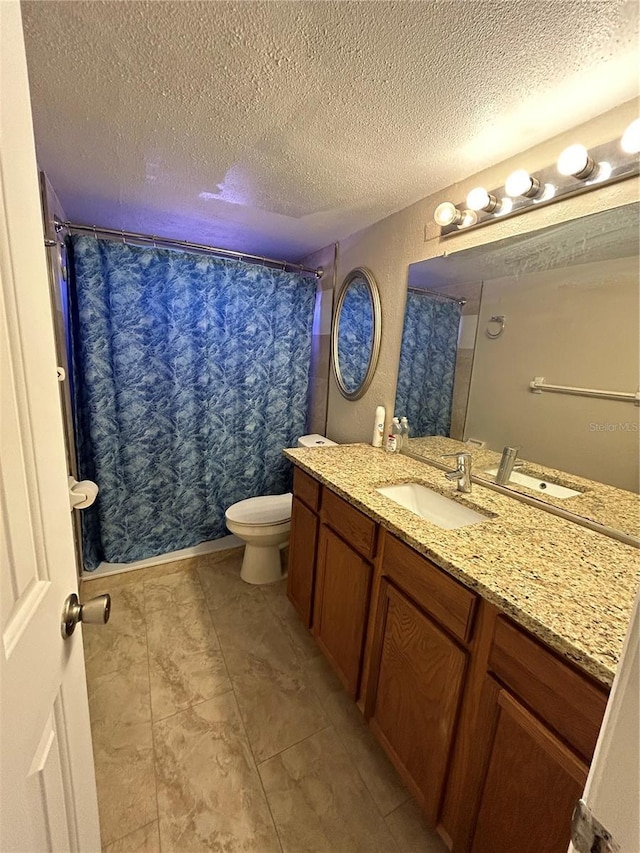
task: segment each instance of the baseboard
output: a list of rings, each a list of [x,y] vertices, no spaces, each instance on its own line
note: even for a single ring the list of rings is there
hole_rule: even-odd
[[[81,574],[81,578],[86,580],[118,574],[168,563],[219,551],[243,546],[244,542],[234,535],[228,535],[219,539],[206,541],[195,546],[129,563],[114,563],[104,562],[100,563],[96,570],[88,572],[84,570]]]

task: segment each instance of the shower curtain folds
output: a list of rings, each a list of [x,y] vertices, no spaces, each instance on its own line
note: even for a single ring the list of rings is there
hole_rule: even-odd
[[[450,431],[454,379],[461,306],[459,301],[444,300],[416,290],[408,289],[396,395],[396,412],[407,416],[413,436],[438,435],[448,436]]]
[[[280,452],[305,432],[313,314],[316,285],[308,276],[208,256],[139,246],[75,235],[72,239],[74,273],[74,363],[78,392],[76,419],[80,476],[92,478],[101,486],[98,500],[83,516],[83,546],[85,569],[94,570],[101,561],[129,562],[173,551],[226,535],[224,510],[234,502],[254,495],[283,493],[290,488],[290,468]]]

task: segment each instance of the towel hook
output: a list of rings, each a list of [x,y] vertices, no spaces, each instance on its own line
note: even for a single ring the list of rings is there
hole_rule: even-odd
[[[495,339],[501,336],[504,330],[505,326],[505,319],[504,315],[494,315],[489,319],[486,331],[487,336],[490,338]],[[498,324],[499,327],[497,331],[495,332],[490,331],[489,326],[492,324]]]

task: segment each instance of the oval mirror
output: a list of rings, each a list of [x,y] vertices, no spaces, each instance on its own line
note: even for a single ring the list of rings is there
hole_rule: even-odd
[[[344,397],[350,400],[357,400],[366,392],[375,372],[380,349],[381,321],[380,298],[375,280],[370,272],[364,268],[356,268],[347,275],[342,285],[333,318],[332,333],[332,359],[335,378],[339,388]]]

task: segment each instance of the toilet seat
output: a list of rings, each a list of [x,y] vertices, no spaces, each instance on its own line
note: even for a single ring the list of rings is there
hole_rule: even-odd
[[[277,524],[290,521],[292,506],[292,493],[286,493],[281,495],[274,495],[260,496],[243,500],[232,505],[226,512],[226,519],[237,524],[245,524],[255,526],[264,526]]]

